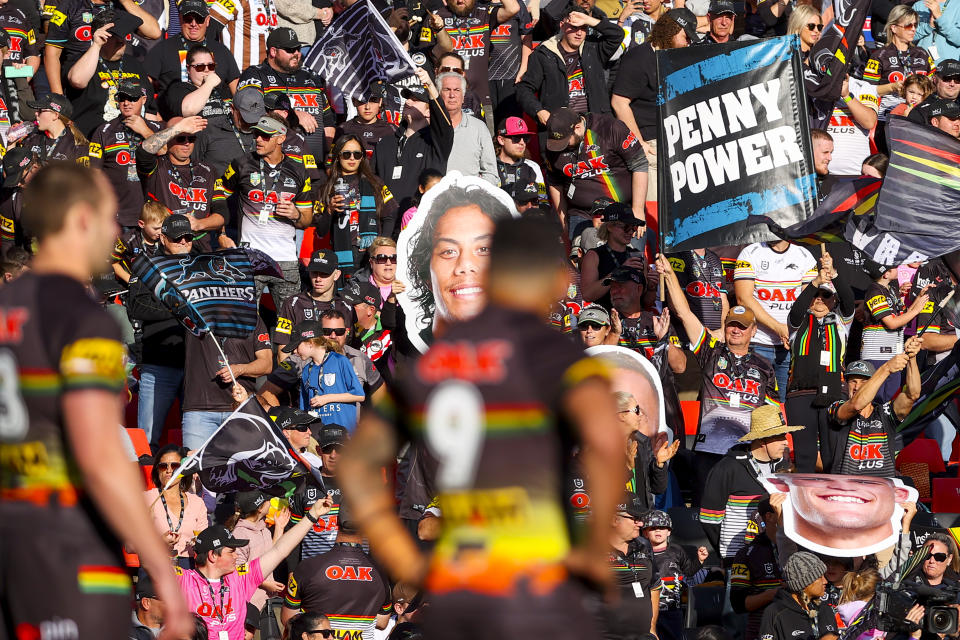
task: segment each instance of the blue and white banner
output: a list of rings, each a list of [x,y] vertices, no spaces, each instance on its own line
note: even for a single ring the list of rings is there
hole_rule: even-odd
[[[784,229],[810,217],[816,208],[816,190],[798,39],[793,36],[765,40],[681,48],[658,51],[660,130],[658,144],[658,211],[664,252],[740,244],[776,239],[765,224],[750,224],[761,215]]]

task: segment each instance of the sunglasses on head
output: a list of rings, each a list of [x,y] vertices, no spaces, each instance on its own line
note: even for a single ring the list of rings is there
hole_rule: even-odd
[[[200,24],[204,22],[205,18],[197,14],[191,13],[181,16],[181,24]]]
[[[465,72],[462,68],[446,66],[441,66],[438,70],[438,75],[444,73],[455,73],[462,76],[465,76]]]
[[[170,470],[172,471],[176,469],[179,465],[179,463],[161,462],[154,466],[160,471]]]
[[[578,330],[583,331],[588,330],[586,329],[600,330],[603,325],[595,322],[585,321],[587,322],[578,323],[577,326]]]
[[[344,336],[347,330],[344,326],[340,328],[322,328],[321,330],[323,335],[326,336],[334,335],[339,336]]]
[[[948,554],[943,552],[937,552],[935,553],[931,553],[928,557],[933,559],[937,562],[942,563],[947,560]]]
[[[364,151],[354,151],[344,150],[340,152],[340,158],[346,160],[352,159],[357,160],[361,160],[365,155]]]
[[[821,32],[822,32],[823,28],[823,24],[809,23],[805,26],[809,31],[813,31],[815,30]]]
[[[181,134],[174,137],[173,140],[174,144],[191,144],[195,143],[197,139],[197,135],[191,135]]]
[[[378,254],[373,257],[374,264],[383,265],[388,263],[396,265],[398,259],[397,254],[387,255],[389,254]]]
[[[334,635],[334,631],[329,629],[319,629],[315,630],[306,632],[308,635],[319,634],[324,638],[332,638]]]
[[[217,65],[214,61],[210,63],[204,63],[194,64],[188,65],[191,67],[200,72],[209,71],[215,71]]]

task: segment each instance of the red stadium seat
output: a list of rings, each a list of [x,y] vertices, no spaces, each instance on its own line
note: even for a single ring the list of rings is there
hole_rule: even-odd
[[[153,482],[152,477],[152,473],[153,465],[148,465],[144,466],[140,466],[142,476],[147,490],[151,489],[156,488]]]
[[[960,512],[960,478],[932,478],[933,494],[932,511],[935,513],[941,512],[956,513]]]
[[[695,399],[690,401],[681,401],[680,403],[683,416],[686,435],[696,435],[700,409],[700,402]]]
[[[145,433],[142,429],[136,428],[127,428],[126,432],[132,443],[136,454],[138,457],[144,455],[153,456]]]
[[[138,554],[129,552],[124,546],[122,550],[126,566],[131,569],[138,569],[140,566],[140,562]]]
[[[896,464],[898,469],[902,463],[914,463],[918,462],[927,464],[931,473],[935,474],[940,473],[944,473],[946,470],[938,442],[929,438],[922,437],[915,440],[904,448],[897,457]]]

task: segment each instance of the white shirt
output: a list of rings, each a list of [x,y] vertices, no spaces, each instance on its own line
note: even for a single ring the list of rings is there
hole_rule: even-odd
[[[870,137],[871,130],[862,128],[853,118],[849,105],[839,99],[835,104],[827,129],[834,141],[834,151],[829,166],[829,173],[836,175],[861,175],[862,162],[871,154]],[[876,86],[861,80],[851,77],[849,81],[849,95],[876,113],[880,106]]]

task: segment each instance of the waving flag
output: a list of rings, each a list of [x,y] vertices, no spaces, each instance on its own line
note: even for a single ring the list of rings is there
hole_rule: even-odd
[[[370,85],[378,81],[391,83],[415,74],[417,67],[390,28],[369,0],[362,0],[349,7],[336,18],[313,46],[302,64],[324,78],[328,84],[339,89],[347,99],[365,92]]]
[[[896,429],[901,432],[908,431],[918,433],[931,421],[942,413],[945,409],[948,401],[960,392],[960,376],[956,375],[955,367],[960,366],[960,342],[958,342],[949,354],[933,367],[928,369],[922,374],[921,395],[910,412],[901,422]]]
[[[141,253],[133,262],[132,271],[191,333],[197,336],[212,332],[219,337],[245,338],[253,332],[257,323],[257,301],[255,295],[254,275],[270,275],[282,277],[282,272],[276,262],[261,252],[248,249],[228,249],[220,252],[182,255],[167,255],[150,258]]]
[[[311,466],[304,461],[290,444],[274,421],[266,414],[256,399],[251,397],[239,406],[195,453],[184,460],[167,485],[176,482],[179,477],[199,473],[203,485],[212,492],[219,493],[259,490],[273,496],[289,498],[311,472]]]

